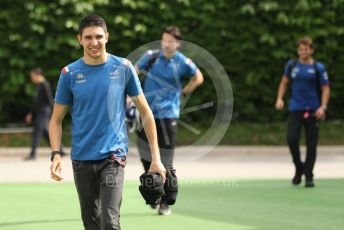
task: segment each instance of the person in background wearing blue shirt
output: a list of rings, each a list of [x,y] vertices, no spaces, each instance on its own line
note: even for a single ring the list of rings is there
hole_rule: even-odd
[[[49,132],[52,152],[51,157],[52,162],[50,170],[52,179],[62,181],[62,162],[59,150],[61,145],[62,121],[69,107],[72,119],[72,149],[71,154],[75,184],[78,194],[84,228],[88,230],[104,230],[121,229],[119,221],[123,187],[124,171],[128,149],[128,140],[125,122],[125,103],[127,95],[131,96],[145,122],[144,127],[150,144],[152,161],[149,171],[158,173],[165,179],[165,167],[161,164],[154,119],[144,96],[137,76],[133,67],[128,60],[106,53],[106,45],[109,36],[105,22],[99,15],[91,14],[83,19],[80,23],[77,39],[83,47],[83,57],[68,65],[62,69],[57,88],[53,112],[49,127]]]
[[[135,65],[135,69],[138,74],[143,73],[145,79],[141,79],[143,86],[143,90],[149,105],[153,113],[158,134],[158,142],[160,150],[162,162],[169,172],[174,173],[173,163],[177,125],[180,112],[180,99],[182,95],[190,94],[197,87],[202,84],[204,80],[201,72],[191,60],[177,50],[180,46],[181,34],[180,29],[174,26],[169,26],[162,33],[161,50],[149,50],[139,59]],[[137,131],[138,137],[137,144],[140,155],[145,171],[147,171],[151,162],[149,151],[146,140],[146,135],[139,128]],[[161,200],[159,210],[159,215],[168,215],[172,213],[168,203],[170,203],[168,196],[164,196]],[[188,80],[188,83],[183,87],[183,80]],[[166,193],[166,183],[165,185],[165,194]]]
[[[297,51],[299,58],[298,60],[290,60],[287,64],[281,81],[278,90],[275,108],[279,110],[284,109],[284,103],[283,99],[289,82],[291,83],[291,98],[289,106],[290,113],[288,118],[287,141],[295,167],[295,175],[292,180],[292,184],[299,185],[302,181],[302,175],[305,174],[305,187],[314,187],[313,170],[316,159],[316,152],[319,130],[319,120],[324,119],[330,96],[330,84],[327,72],[323,64],[314,60],[312,56],[314,51],[312,39],[308,37],[304,37],[299,40],[297,44]],[[305,129],[306,139],[306,156],[305,163],[301,161],[299,142],[302,125]]]

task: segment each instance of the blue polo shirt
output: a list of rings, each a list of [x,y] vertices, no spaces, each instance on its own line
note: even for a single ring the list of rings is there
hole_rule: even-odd
[[[290,77],[288,75],[288,71],[291,67],[293,60],[289,60],[285,68],[284,72],[284,76],[286,76],[292,80],[291,91],[291,100],[289,106],[290,111],[316,110],[320,107],[321,103],[319,99],[318,90],[318,85],[317,81],[319,81],[316,75],[316,71],[313,64],[301,64],[298,60],[295,66],[291,71]],[[330,83],[326,69],[322,63],[317,62],[316,65],[317,70],[320,77],[320,86],[328,85]]]
[[[72,119],[72,147],[71,158],[74,160],[98,160],[107,158],[111,152],[116,151],[117,156],[125,156],[128,151],[128,140],[125,119],[125,110],[126,96],[138,96],[142,91],[138,78],[133,67],[128,60],[109,54],[106,62],[98,65],[89,65],[84,62],[82,58],[64,67],[61,72],[57,88],[55,99],[56,103],[70,106],[70,111]]]
[[[166,118],[179,118],[180,112],[180,97],[182,92],[183,80],[192,78],[196,73],[197,67],[190,59],[184,56],[181,52],[177,51],[174,56],[168,59],[163,55],[163,51],[159,51],[161,52],[151,67],[147,76],[145,77],[143,89],[146,98],[155,118],[161,119]],[[136,63],[140,71],[148,69],[149,62],[152,58],[153,50],[148,50]]]

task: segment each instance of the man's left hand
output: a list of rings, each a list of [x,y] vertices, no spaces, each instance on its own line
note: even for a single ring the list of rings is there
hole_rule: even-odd
[[[154,172],[160,174],[164,179],[165,181],[166,177],[166,170],[164,166],[161,162],[162,161],[152,161],[150,167],[148,171],[148,173],[152,173]]]

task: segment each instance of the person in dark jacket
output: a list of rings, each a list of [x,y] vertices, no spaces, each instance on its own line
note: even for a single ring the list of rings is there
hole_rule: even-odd
[[[27,124],[33,124],[32,141],[31,151],[29,155],[24,160],[34,160],[36,157],[36,150],[39,145],[42,135],[45,140],[49,143],[48,125],[52,110],[53,102],[53,98],[50,85],[43,75],[43,70],[38,67],[31,70],[30,73],[31,80],[36,86],[36,91],[30,112],[26,115],[25,120]]]

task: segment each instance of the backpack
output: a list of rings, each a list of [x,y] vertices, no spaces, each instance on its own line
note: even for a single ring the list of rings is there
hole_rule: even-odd
[[[317,65],[318,63],[315,59],[314,61],[313,68],[314,68],[317,81],[317,93],[319,101],[321,102],[322,89],[321,86],[321,81],[320,70],[319,72]],[[287,76],[292,84],[293,78],[292,80],[291,74],[293,70],[298,62],[298,60],[292,60],[292,61],[288,69],[287,70]],[[292,87],[291,88],[292,90]]]

